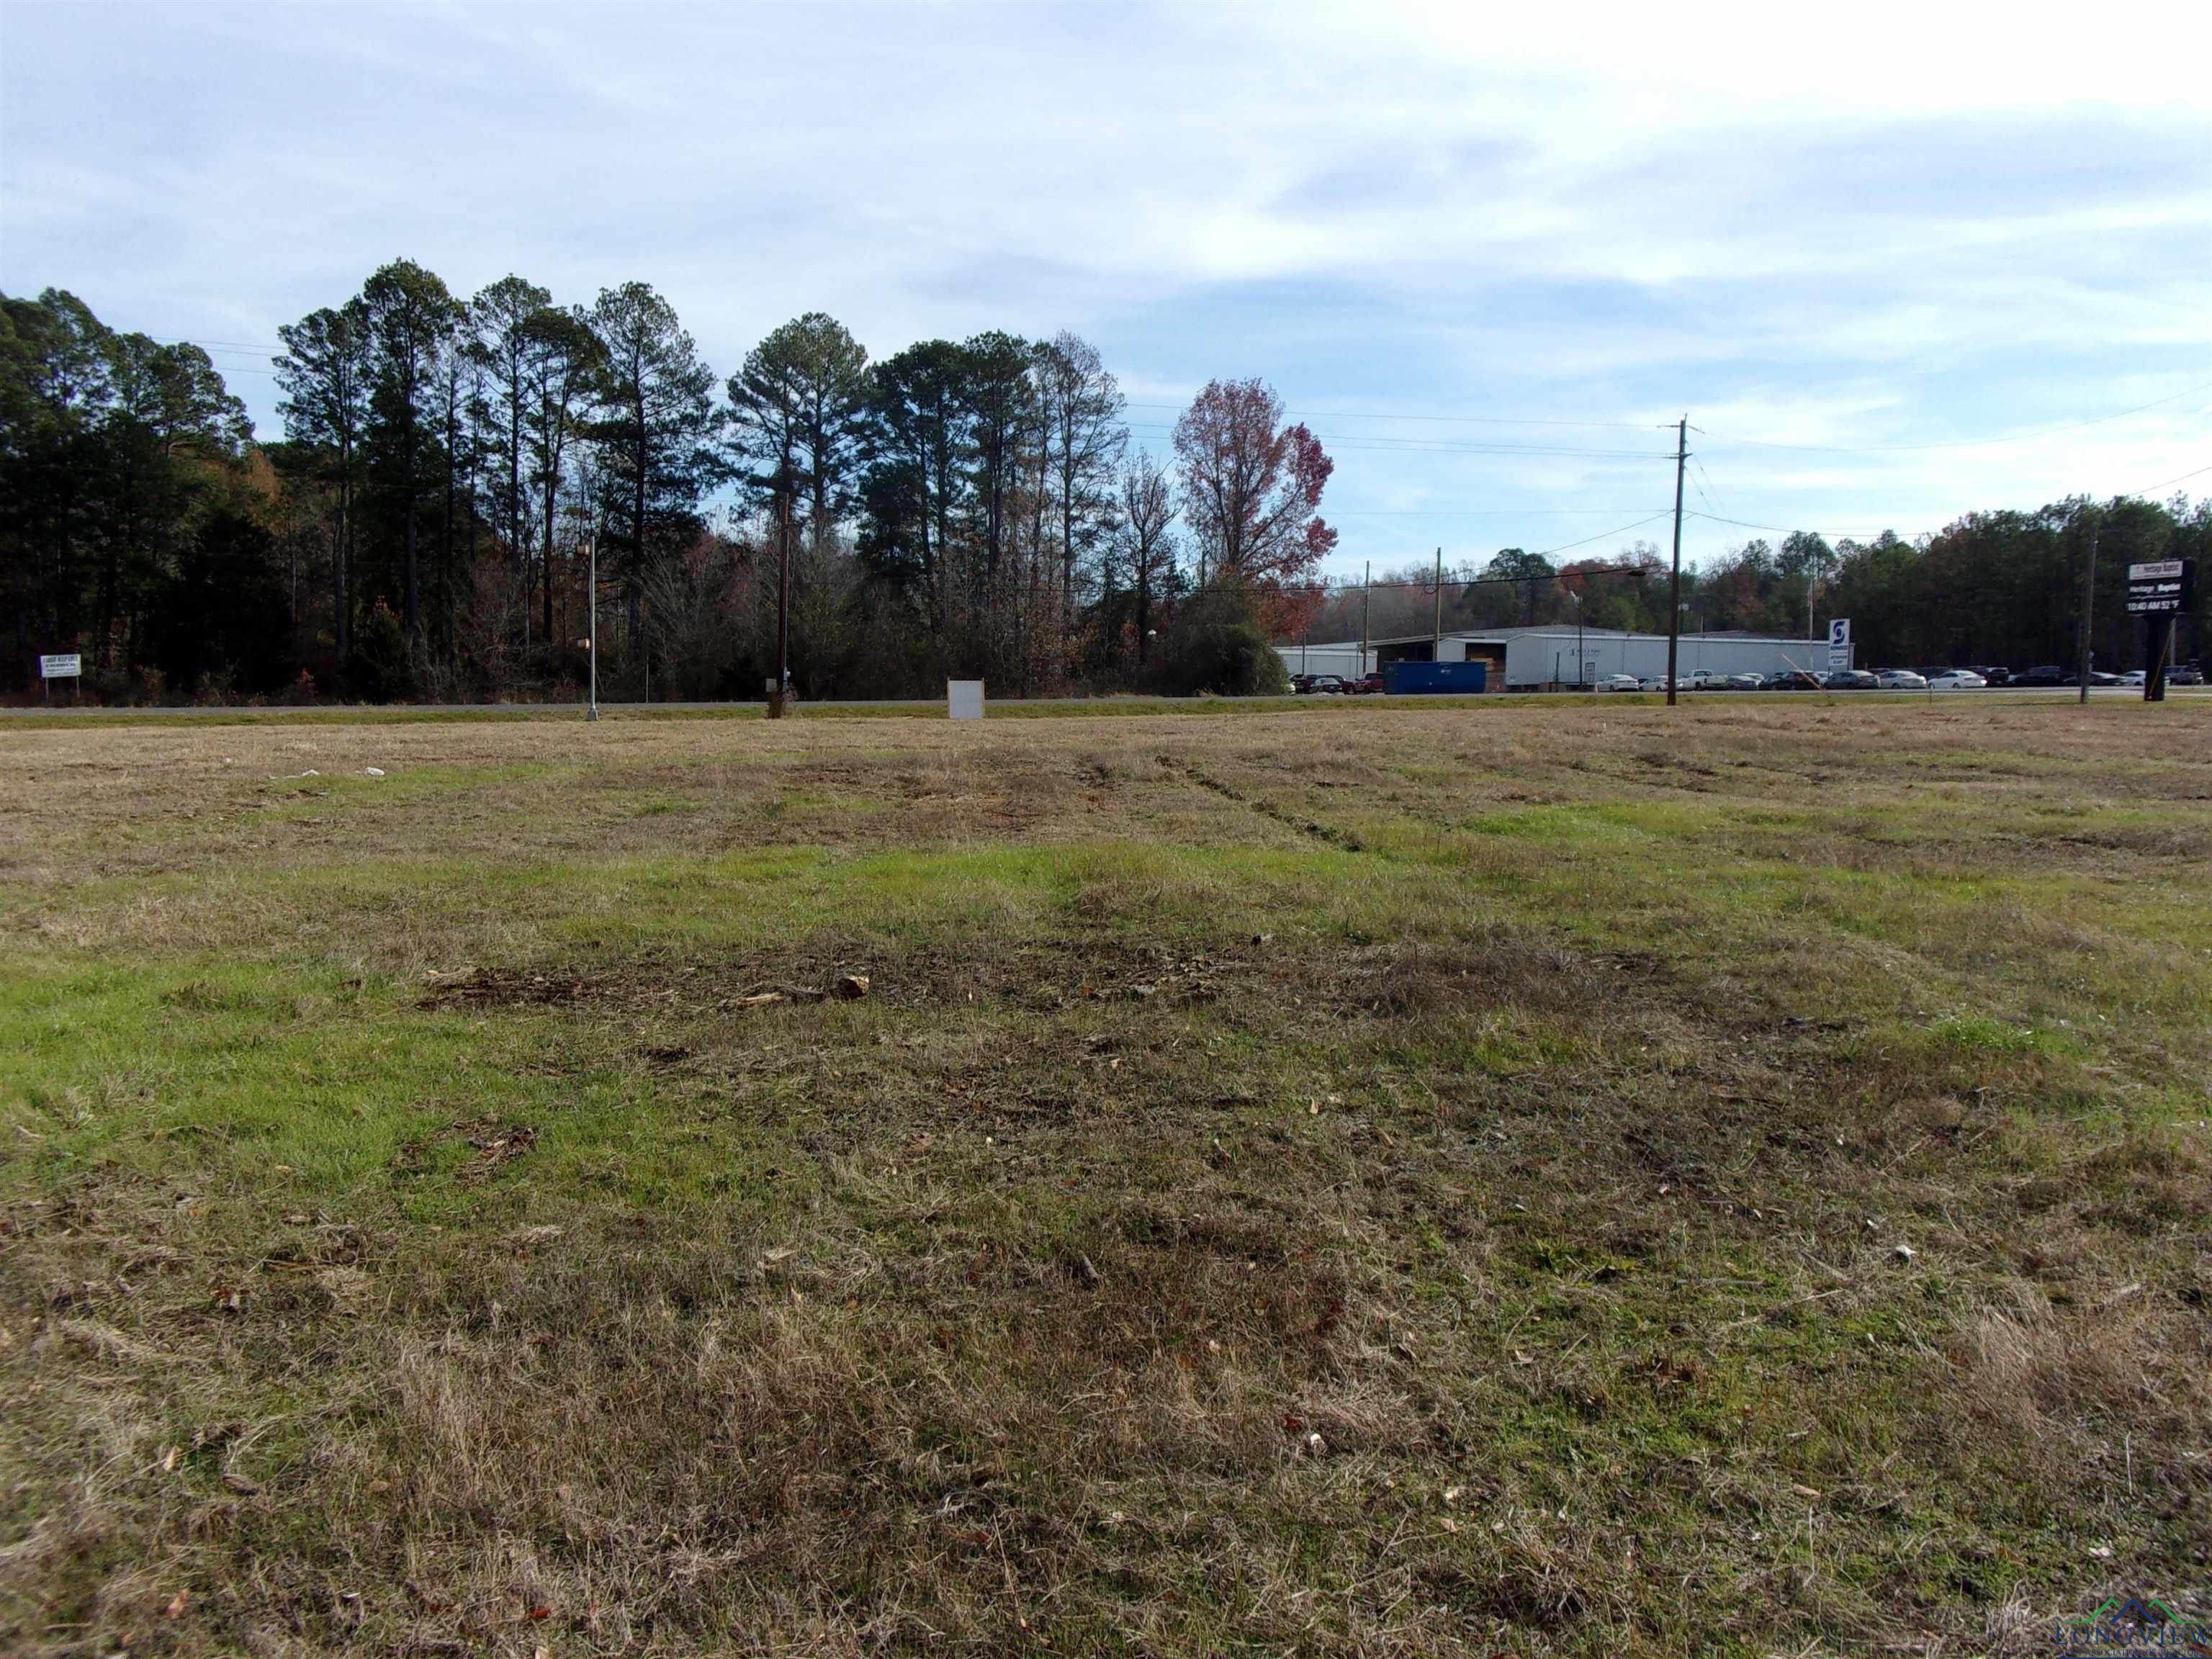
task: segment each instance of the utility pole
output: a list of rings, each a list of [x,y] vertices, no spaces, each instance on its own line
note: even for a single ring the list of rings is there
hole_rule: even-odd
[[[1669,631],[1667,675],[1667,703],[1671,707],[1677,703],[1676,681],[1680,610],[1680,553],[1685,469],[1686,459],[1686,415],[1678,422],[1677,479],[1674,516],[1672,575],[1670,584]]]
[[[1362,629],[1358,672],[1363,680],[1369,671],[1367,665],[1370,635],[1370,617],[1369,603],[1371,579],[1371,560],[1364,565],[1362,595]]]
[[[1441,547],[1436,550],[1434,610],[1434,641],[1432,647],[1432,661],[1441,661],[1441,617],[1442,605]]]
[[[589,684],[586,721],[597,721],[599,717],[596,695],[597,665],[596,538],[587,538],[586,544],[587,560],[587,601],[589,614],[587,628],[587,648]]]
[[[2079,631],[2079,702],[2085,706],[2088,700],[2090,679],[2099,521],[2093,513],[2090,519],[2081,613]]]
[[[769,718],[782,718],[785,713],[788,683],[788,568],[790,532],[790,491],[787,474],[779,493],[778,574],[776,678],[768,709]]]

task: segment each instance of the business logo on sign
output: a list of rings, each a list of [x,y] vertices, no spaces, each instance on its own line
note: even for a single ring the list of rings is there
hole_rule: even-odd
[[[2052,1627],[2054,1659],[2139,1659],[2142,1656],[2203,1653],[2212,1637],[2212,1623],[2183,1615],[2166,1602],[2151,1597],[2131,1595],[2109,1597],[2087,1615],[2057,1620]]]
[[[1828,639],[1828,665],[1832,671],[1849,669],[1851,665],[1850,621],[1847,618],[1837,618],[1831,621]]]

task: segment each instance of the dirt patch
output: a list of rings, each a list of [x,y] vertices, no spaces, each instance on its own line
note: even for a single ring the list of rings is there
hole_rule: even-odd
[[[532,1125],[506,1122],[489,1117],[456,1123],[447,1132],[429,1140],[411,1139],[403,1144],[389,1165],[394,1175],[405,1176],[423,1173],[429,1166],[431,1152],[436,1146],[458,1140],[465,1143],[473,1152],[456,1177],[463,1187],[482,1186],[506,1164],[524,1156],[534,1145],[539,1132]]]
[[[1007,999],[1047,1006],[1074,1000],[1216,1000],[1232,980],[1253,975],[1256,964],[1233,954],[1153,951],[1092,943],[1012,949],[980,939],[970,948],[916,948],[893,957],[846,945],[690,964],[635,962],[582,970],[529,971],[487,967],[434,980],[417,1000],[421,1007],[568,1007],[635,1014],[659,1009],[684,1015],[738,1014],[848,1000],[836,988],[848,975],[867,980],[866,1001],[909,1006]]]
[[[433,981],[417,1001],[423,1009],[545,1007],[635,1015],[659,1011],[678,1016],[742,1015],[836,1000],[832,987],[847,973],[869,979],[868,1001],[903,1008],[1006,1000],[1043,1007],[1091,1001],[1281,1005],[1413,1018],[1494,1004],[1555,1012],[1680,990],[1654,962],[1610,953],[1583,953],[1516,936],[1431,945],[1304,946],[1266,936],[1240,939],[1203,951],[1148,949],[1103,940],[1073,940],[1010,949],[979,939],[972,948],[921,948],[891,956],[843,942],[805,951],[684,964],[633,962],[592,969],[537,971],[484,968]],[[683,1052],[663,1045],[647,1056],[664,1064],[684,1058]]]

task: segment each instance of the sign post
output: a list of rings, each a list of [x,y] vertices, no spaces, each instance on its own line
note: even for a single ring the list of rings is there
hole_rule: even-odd
[[[57,679],[66,678],[79,682],[73,689],[73,696],[81,696],[82,658],[80,653],[40,655],[40,661],[43,699],[51,702],[51,683]]]
[[[2126,608],[2129,614],[2144,616],[2150,630],[2150,667],[2145,677],[2144,701],[2164,701],[2166,673],[2172,659],[2176,619],[2180,613],[2194,607],[2194,562],[2183,558],[2130,564],[2127,574]]]
[[[1829,626],[1827,659],[1829,672],[1848,672],[1852,666],[1851,623],[1849,618],[1832,618]]]

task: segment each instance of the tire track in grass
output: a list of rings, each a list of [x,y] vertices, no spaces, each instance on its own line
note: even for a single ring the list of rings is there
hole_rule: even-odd
[[[1368,851],[1365,843],[1355,832],[1297,817],[1265,798],[1246,793],[1233,785],[1175,757],[1161,754],[1155,758],[1166,769],[1284,827],[1349,852]]]

